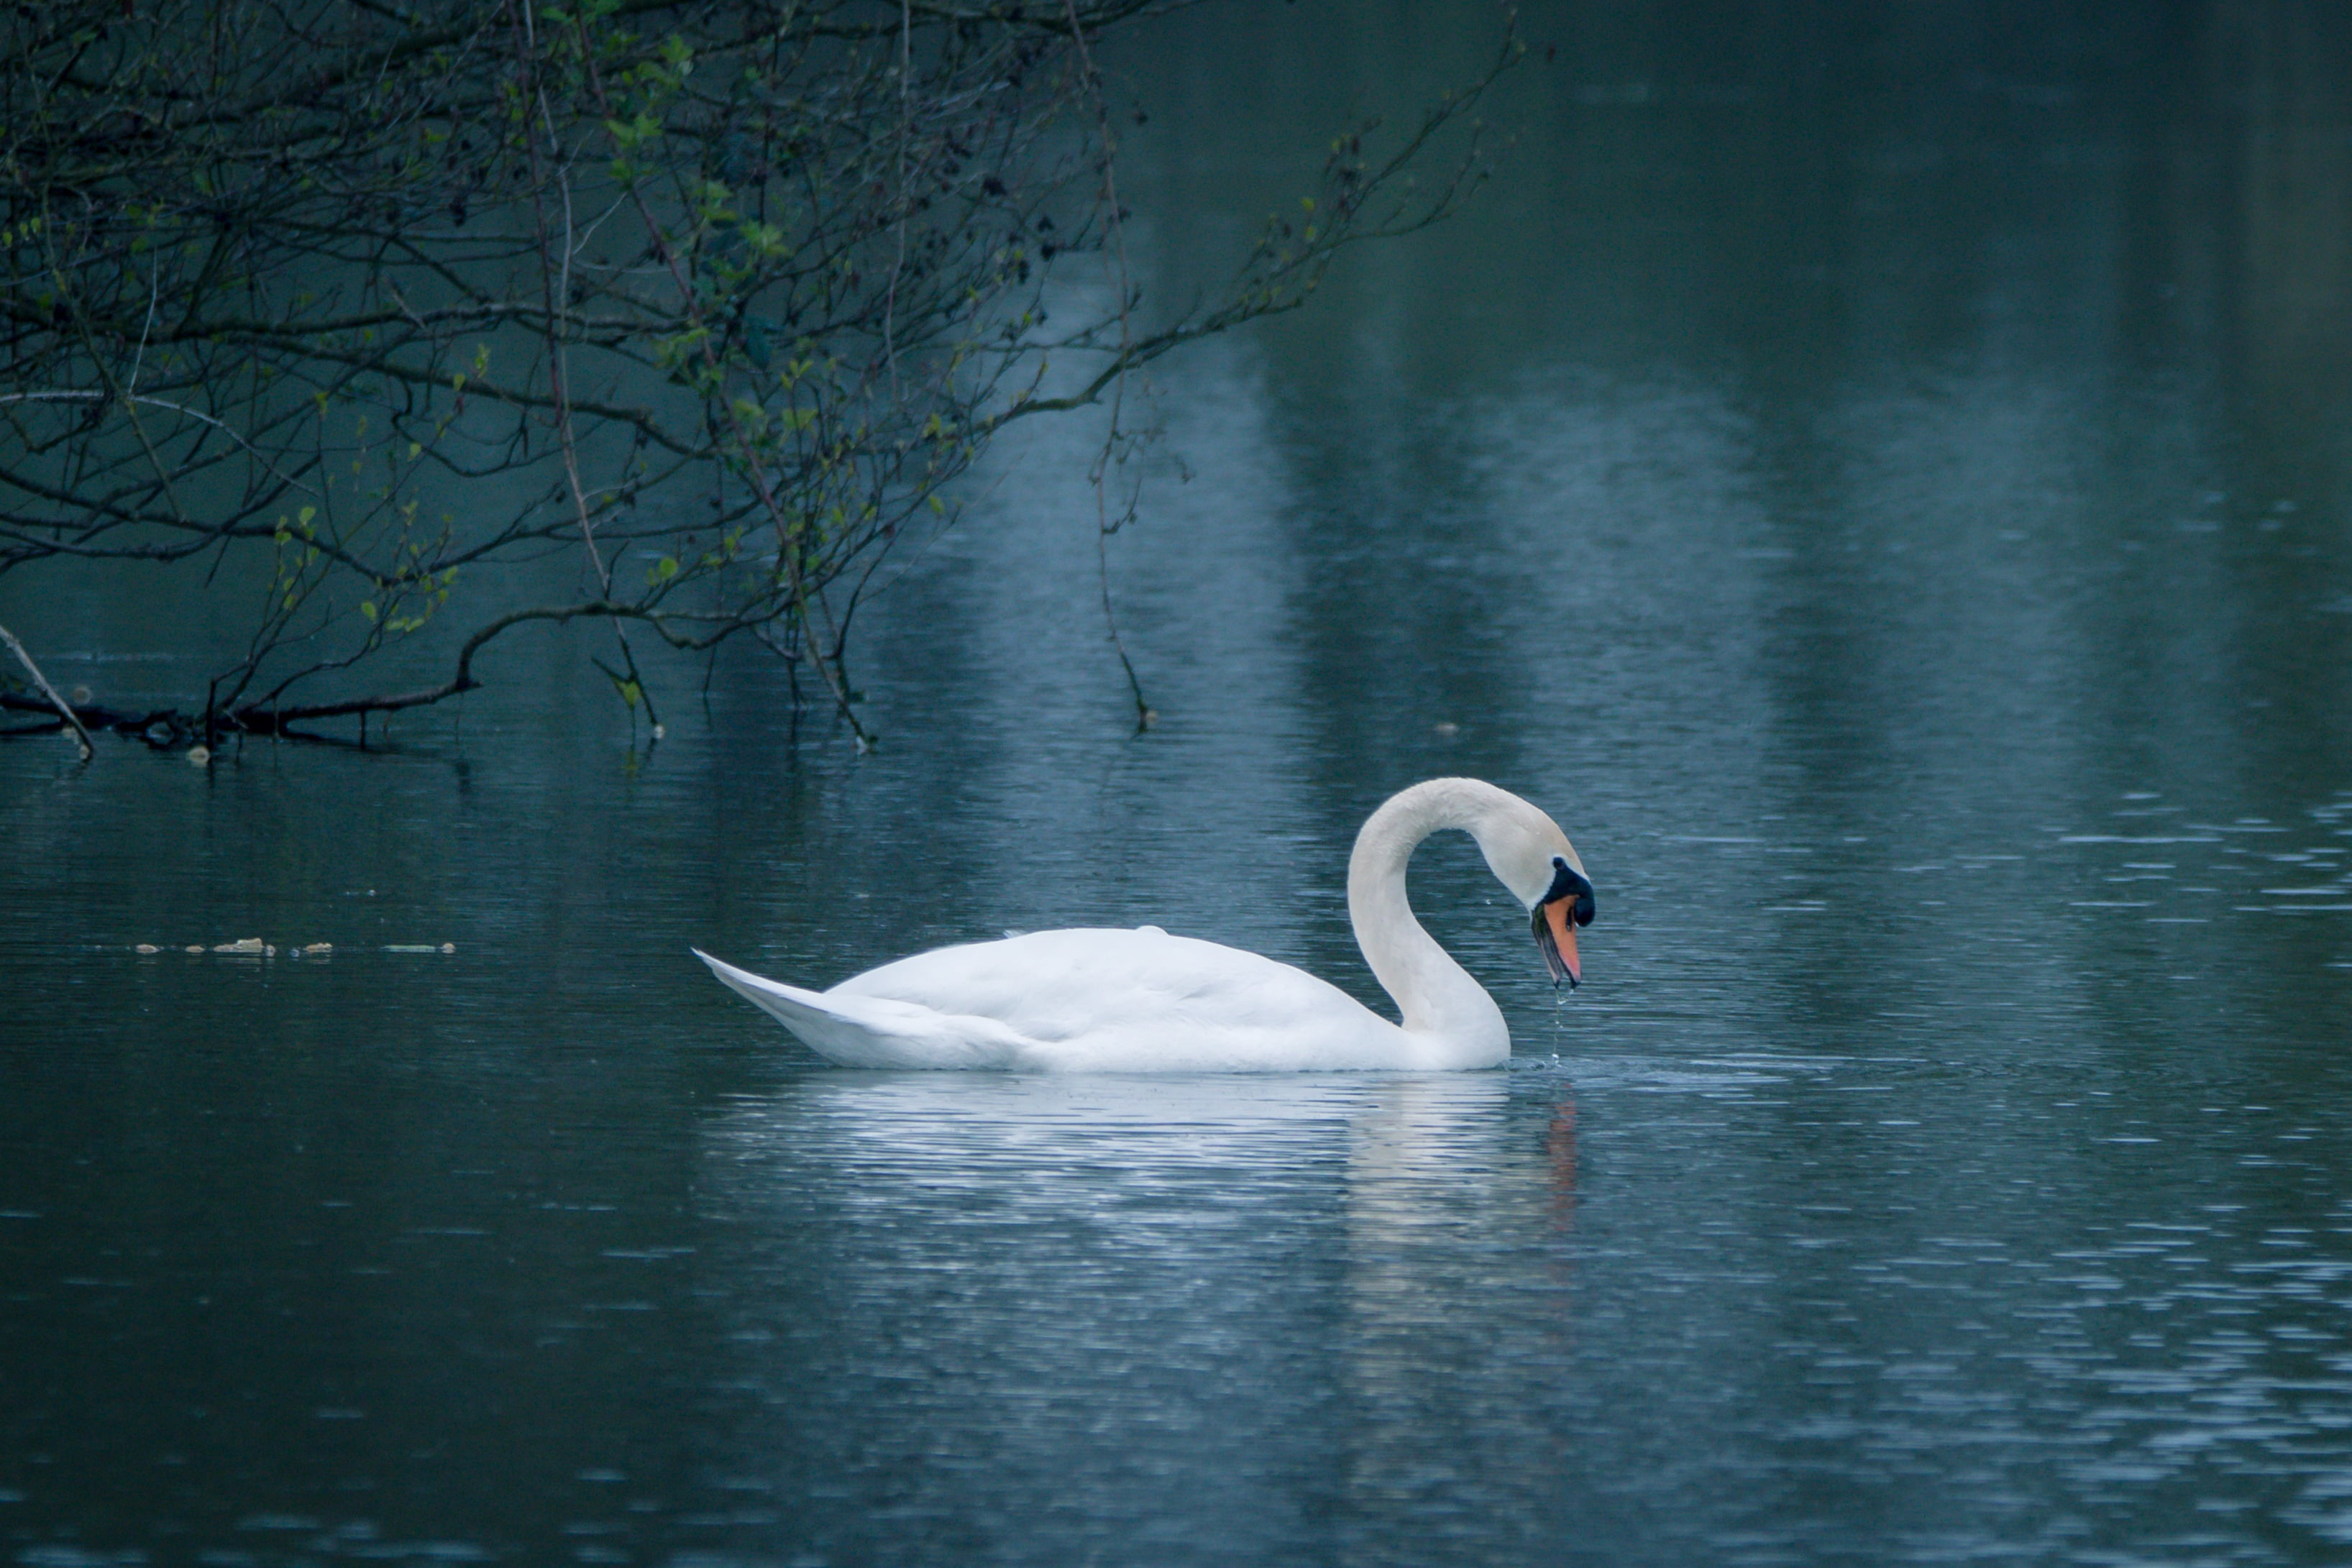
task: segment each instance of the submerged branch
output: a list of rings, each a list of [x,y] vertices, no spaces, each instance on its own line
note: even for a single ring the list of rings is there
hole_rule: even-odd
[[[32,659],[18,639],[4,626],[0,626],[0,639],[22,665],[64,725],[69,727],[76,737],[83,761],[90,760],[94,749],[88,731],[71,706],[54,688]]]

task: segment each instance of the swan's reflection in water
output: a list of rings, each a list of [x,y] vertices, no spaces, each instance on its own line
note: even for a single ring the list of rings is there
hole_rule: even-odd
[[[1576,1104],[1572,1097],[1563,1097],[1555,1105],[1546,1141],[1553,1220],[1556,1228],[1566,1231],[1572,1223],[1575,1206],[1577,1170]]]
[[[1545,1248],[1573,1194],[1572,1106],[1564,1142],[1557,1115],[1544,1143],[1500,1113],[1504,1079],[1486,1081],[1491,1100],[1465,1096],[1457,1083],[1433,1077],[1389,1083],[1349,1118],[1346,1183],[1345,1374],[1353,1411],[1349,1483],[1362,1511],[1348,1533],[1350,1558],[1367,1561],[1435,1550],[1452,1518],[1507,1504],[1495,1476],[1483,1472],[1478,1459],[1492,1443],[1530,1453],[1549,1446],[1542,1402],[1516,1376],[1497,1376],[1495,1363],[1507,1322],[1521,1372],[1541,1377],[1526,1353],[1555,1351],[1565,1283],[1554,1267],[1529,1268],[1528,1250]],[[1412,1544],[1381,1537],[1381,1527],[1408,1518],[1416,1521]],[[1487,1514],[1471,1532],[1485,1538],[1494,1521]]]
[[[735,1111],[713,1129],[719,1215],[739,1223],[757,1289],[730,1301],[749,1379],[768,1396],[726,1462],[793,1497],[815,1550],[882,1551],[921,1539],[1036,1560],[1041,1544],[1174,1557],[1291,1553],[1331,1545],[1344,1492],[1362,1503],[1475,1487],[1443,1465],[1448,1427],[1512,1418],[1471,1375],[1496,1313],[1528,1310],[1521,1248],[1544,1240],[1559,1202],[1539,1123],[1513,1134],[1507,1076],[1055,1078],[823,1073]]]

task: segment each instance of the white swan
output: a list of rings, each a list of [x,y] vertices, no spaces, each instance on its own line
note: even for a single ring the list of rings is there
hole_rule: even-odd
[[[824,1058],[848,1067],[1077,1071],[1254,1071],[1477,1069],[1508,1060],[1508,1029],[1494,999],[1423,929],[1407,903],[1404,873],[1413,849],[1433,831],[1456,827],[1473,834],[1495,874],[1524,904],[1556,984],[1581,978],[1573,930],[1593,918],[1593,890],[1576,852],[1556,823],[1528,801],[1481,780],[1430,779],[1391,797],[1360,829],[1349,865],[1350,919],[1368,966],[1402,1010],[1401,1027],[1300,969],[1247,952],[1158,929],[1063,929],[935,950],[877,967],[820,993],[772,981],[695,951],[720,980],[772,1016]]]

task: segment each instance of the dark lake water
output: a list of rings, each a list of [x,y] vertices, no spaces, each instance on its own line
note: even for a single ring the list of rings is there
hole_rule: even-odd
[[[1160,725],[1138,737],[1099,610],[1087,427],[1040,429],[997,451],[975,516],[908,569],[867,627],[861,676],[882,747],[860,757],[753,660],[677,674],[650,749],[561,634],[510,647],[467,710],[397,721],[385,751],[247,744],[205,768],[117,741],[85,768],[55,739],[0,744],[0,1559],[37,1565],[391,1559],[676,1563],[2339,1563],[2352,1559],[2352,23],[2321,5],[2060,5],[2044,16],[1958,2],[1929,7],[1560,6],[1527,18],[1537,62],[1497,100],[1505,172],[1458,223],[1357,261],[1307,312],[1162,366],[1143,518],[1110,543],[1110,588]],[[1458,1076],[1055,1080],[829,1070],[703,973],[687,946],[820,986],[918,947],[1045,925],[1155,923],[1299,962],[1371,1000],[1341,897],[1354,828],[1393,789],[1454,771],[1504,783],[1561,821],[1600,887],[1582,990],[1562,1002],[1466,839],[1423,851],[1414,899],[1510,1018],[1511,1068]],[[1128,141],[1137,266],[1158,280],[1211,278],[1350,111],[1402,109],[1475,60],[1483,6],[1212,9],[1139,38],[1118,59],[1153,118]],[[155,590],[0,580],[0,615],[67,681],[123,701],[201,692],[203,660],[154,635]],[[257,935],[275,959],[180,952]]]

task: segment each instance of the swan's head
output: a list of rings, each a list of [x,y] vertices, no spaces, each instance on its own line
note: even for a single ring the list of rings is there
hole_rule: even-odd
[[[1591,924],[1595,913],[1594,888],[1567,836],[1549,816],[1519,798],[1496,790],[1507,805],[1473,830],[1492,871],[1530,912],[1532,933],[1556,985],[1564,980],[1574,988],[1581,980],[1575,936],[1575,928]]]
[[[1576,927],[1591,924],[1595,913],[1594,889],[1563,841],[1563,852],[1552,859],[1553,881],[1531,909],[1531,929],[1556,986],[1564,978],[1572,989],[1580,983],[1580,967],[1574,934]]]

